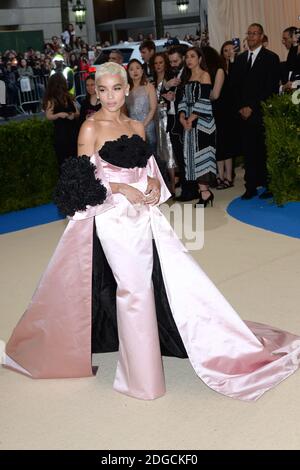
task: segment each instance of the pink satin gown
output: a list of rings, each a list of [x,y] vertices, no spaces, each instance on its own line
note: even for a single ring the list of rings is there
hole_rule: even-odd
[[[133,207],[123,195],[111,193],[109,182],[124,182],[145,192],[148,175],[159,179],[161,184],[161,203],[165,202],[170,196],[153,156],[148,159],[147,167],[123,168],[112,164],[95,155],[91,158],[97,168],[96,175],[107,188],[107,198],[103,204],[76,213],[71,219],[45,272],[26,312],[20,320],[7,344],[6,353],[6,366],[35,378],[54,378],[91,376],[91,312],[93,225],[95,221],[98,236],[117,284],[116,300],[119,343],[119,356],[113,388],[117,391],[139,399],[155,399],[165,394],[165,384],[152,282],[153,254],[153,237],[158,254],[165,288],[172,315],[190,361],[197,375],[213,390],[229,397],[245,400],[254,400],[286,378],[299,368],[300,340],[298,336],[262,324],[243,321],[202,270],[173,232],[158,206]]]

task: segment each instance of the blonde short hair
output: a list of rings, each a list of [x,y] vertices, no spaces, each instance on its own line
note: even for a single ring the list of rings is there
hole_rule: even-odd
[[[107,62],[99,66],[95,66],[97,67],[95,77],[95,82],[97,82],[99,78],[106,74],[116,75],[120,75],[120,76],[126,86],[128,84],[127,75],[126,71],[124,67],[114,62]]]

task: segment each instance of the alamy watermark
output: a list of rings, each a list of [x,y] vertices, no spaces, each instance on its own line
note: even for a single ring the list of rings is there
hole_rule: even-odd
[[[146,240],[153,239],[168,243],[182,243],[185,249],[189,251],[201,250],[204,245],[204,206],[194,208],[193,204],[181,204],[177,203],[171,204],[164,203],[159,206],[150,206],[146,204],[129,204],[125,205],[120,205],[116,210],[118,211],[115,216],[116,230],[111,230],[111,228],[99,225],[99,234],[100,240],[110,239],[113,240],[115,236],[118,240],[122,239],[127,243],[132,243],[137,233],[140,240]]]

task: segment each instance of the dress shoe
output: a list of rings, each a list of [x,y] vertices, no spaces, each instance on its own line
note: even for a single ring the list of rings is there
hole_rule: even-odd
[[[194,205],[195,208],[199,207],[204,206],[204,209],[210,203],[213,207],[214,195],[210,190],[203,190],[205,191],[200,191],[200,198],[198,202]],[[208,198],[207,199],[203,199],[202,194],[204,192],[209,192],[210,194]]]
[[[256,196],[257,196],[257,190],[252,191],[248,190],[246,190],[244,194],[241,197],[242,200],[249,200]]]
[[[268,199],[273,197],[273,193],[270,191],[269,190],[265,190],[261,195],[260,193],[259,199]]]

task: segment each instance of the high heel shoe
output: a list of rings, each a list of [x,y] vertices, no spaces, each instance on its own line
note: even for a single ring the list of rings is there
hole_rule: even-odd
[[[213,207],[214,195],[210,190],[203,190],[205,191],[200,191],[200,196],[199,201],[193,206],[196,208],[202,206],[204,206],[205,209],[209,202],[211,203],[211,207],[212,205]],[[208,198],[207,199],[203,199],[202,197],[202,193],[204,192],[209,192],[210,194]]]

